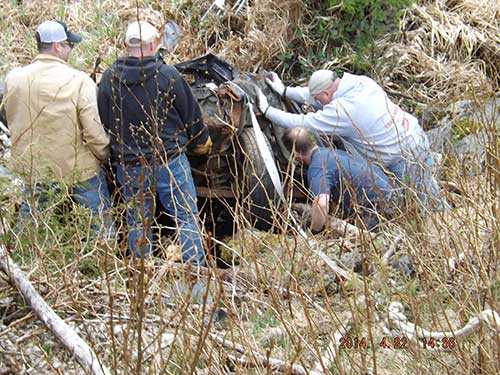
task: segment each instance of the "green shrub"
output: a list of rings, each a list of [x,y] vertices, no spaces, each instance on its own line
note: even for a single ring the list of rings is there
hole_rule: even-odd
[[[412,4],[415,0],[324,0],[310,4],[311,12],[303,21],[310,26],[308,30],[297,27],[295,34],[296,38],[292,43],[291,52],[278,57],[282,62],[283,67],[290,76],[308,76],[312,70],[332,62],[354,73],[372,74],[381,63],[380,58],[384,52],[376,47],[375,41],[386,33],[397,29],[403,10]],[[304,41],[309,41],[305,46]]]
[[[331,11],[338,16],[338,22],[331,25],[337,30],[332,30],[332,37],[337,38],[342,38],[353,44],[358,49],[364,49],[373,44],[374,40],[382,34],[397,27],[402,11],[413,3],[413,0],[326,0],[325,2]]]

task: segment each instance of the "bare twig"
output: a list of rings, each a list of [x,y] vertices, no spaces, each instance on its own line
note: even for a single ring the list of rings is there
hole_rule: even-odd
[[[248,357],[244,355],[240,356],[229,355],[230,358],[235,361],[247,366],[255,366],[259,364],[276,371],[284,372],[289,374],[304,375],[308,374],[315,375],[321,374],[313,370],[309,370],[300,365],[289,363],[278,359],[267,357],[253,350],[247,349],[242,345],[225,339],[212,333],[210,337],[219,344],[227,348],[232,349],[241,354],[249,351],[252,357]]]
[[[339,348],[339,343],[341,338],[346,336],[350,329],[350,324],[339,327],[338,331],[334,333],[333,340],[328,344],[325,355],[321,357],[321,361],[318,361],[315,367],[315,370],[320,372],[324,369],[330,368],[338,354]]]
[[[403,238],[402,235],[398,235],[387,251],[386,251],[382,257],[382,262],[387,265],[389,264],[390,259],[392,256],[396,251]]]

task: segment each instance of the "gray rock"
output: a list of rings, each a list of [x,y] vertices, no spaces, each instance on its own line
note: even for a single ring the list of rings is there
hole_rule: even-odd
[[[451,120],[447,117],[440,121],[439,126],[430,130],[426,132],[429,142],[431,150],[434,152],[447,154],[451,149],[453,145],[452,142],[452,131],[453,125]]]
[[[489,132],[500,132],[500,96],[496,96],[485,101],[471,100],[459,101],[448,106],[444,112],[446,115],[434,123],[431,130],[426,132],[429,140],[432,152],[440,152],[452,156],[465,165],[468,173],[474,174],[481,173],[485,163],[486,148],[488,144]],[[456,142],[453,137],[460,134],[460,126],[465,136]]]
[[[458,158],[462,159],[467,158],[472,160],[475,159],[481,163],[484,161],[485,152],[485,148],[487,143],[487,133],[483,131],[477,134],[472,134],[465,137],[455,144],[452,150],[452,155]]]
[[[341,254],[340,259],[341,263],[348,268],[357,273],[362,273],[363,269],[362,265],[362,261],[360,253],[356,251],[351,251],[353,252],[345,252]],[[367,270],[368,274],[370,273],[370,270]]]
[[[447,107],[447,111],[454,120],[470,120],[479,122],[483,124],[493,125],[500,130],[500,94],[497,94],[497,96],[481,102],[477,100],[467,100],[454,103]]]
[[[1,165],[0,166],[0,179],[13,180],[15,179],[15,177],[8,169]]]
[[[413,260],[407,255],[402,255],[402,256],[392,262],[392,267],[397,271],[403,276],[408,278],[412,277],[416,275],[416,271],[415,269]]]

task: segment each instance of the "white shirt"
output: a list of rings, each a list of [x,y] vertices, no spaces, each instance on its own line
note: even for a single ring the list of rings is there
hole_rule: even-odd
[[[305,114],[292,114],[270,107],[265,116],[274,123],[284,127],[291,127],[302,126],[329,135],[336,135],[342,139],[348,152],[358,154],[388,166],[404,157],[410,156],[416,146],[428,148],[428,142],[426,136],[415,117],[405,112],[397,105],[392,102],[382,88],[374,81],[368,77],[345,73],[330,103],[324,106],[318,111]],[[303,104],[310,99],[308,87],[288,87],[286,93],[288,98]]]

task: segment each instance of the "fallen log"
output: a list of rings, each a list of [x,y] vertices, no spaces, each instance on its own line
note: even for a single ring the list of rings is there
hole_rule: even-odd
[[[403,305],[399,302],[392,302],[388,309],[388,316],[386,322],[385,331],[396,337],[402,335],[406,336],[409,340],[414,340],[422,348],[422,343],[419,339],[429,339],[458,338],[469,335],[479,329],[483,324],[496,334],[500,336],[500,316],[496,311],[489,309],[483,311],[472,317],[464,327],[450,331],[430,331],[408,321],[408,319],[405,315]],[[437,347],[429,349],[433,350],[446,349]]]
[[[66,323],[55,313],[34,288],[24,273],[11,259],[4,246],[0,245],[0,270],[4,272],[8,277],[10,281],[18,290],[29,304],[38,317],[68,351],[73,354],[76,360],[87,374],[98,375],[111,375],[110,371],[103,365],[99,361],[97,356],[87,343]]]

